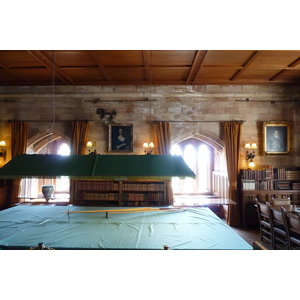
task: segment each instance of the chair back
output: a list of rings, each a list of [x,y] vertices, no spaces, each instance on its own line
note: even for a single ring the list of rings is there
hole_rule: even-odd
[[[253,244],[253,250],[269,250],[259,242],[258,241],[254,241]]]
[[[272,205],[287,205],[285,206],[291,205],[291,201],[290,198],[272,198]]]
[[[257,200],[259,199],[255,199],[257,208],[259,221],[266,220],[270,221],[269,220],[270,217],[267,205],[262,203]]]
[[[273,221],[274,222],[278,223],[279,224],[284,225],[283,214],[282,216],[282,211],[279,211],[275,209],[271,206],[269,206],[270,210],[271,218]]]
[[[291,216],[285,213],[286,217],[287,224],[289,231],[290,235],[294,233],[300,235],[300,215],[295,216]]]
[[[284,215],[285,221],[285,226],[287,231],[289,242],[289,249],[300,249],[300,215],[292,215],[291,213],[287,213],[285,208],[283,207],[281,207],[281,209]]]

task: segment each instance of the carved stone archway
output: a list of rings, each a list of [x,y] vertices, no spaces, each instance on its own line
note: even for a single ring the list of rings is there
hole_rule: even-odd
[[[224,146],[223,140],[217,137],[206,133],[196,132],[192,132],[188,133],[185,133],[180,136],[177,137],[171,142],[172,146],[177,144],[185,140],[192,138],[197,139],[209,145],[213,148],[220,154],[224,153],[223,152]]]
[[[56,141],[60,143],[65,143],[70,146],[70,140],[72,139],[61,132],[54,129],[52,129],[50,133],[48,130],[47,130],[40,132],[37,134],[28,139],[27,148],[27,153],[36,153],[47,152],[46,147],[53,142]]]

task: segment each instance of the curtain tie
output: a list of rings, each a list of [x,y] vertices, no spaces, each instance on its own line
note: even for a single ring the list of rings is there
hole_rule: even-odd
[[[234,182],[230,182],[230,186],[233,187],[237,187],[237,181],[232,181]]]

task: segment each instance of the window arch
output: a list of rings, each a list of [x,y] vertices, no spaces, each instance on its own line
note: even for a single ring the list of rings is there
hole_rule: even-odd
[[[20,197],[27,201],[31,201],[35,199],[43,198],[41,190],[43,185],[51,184],[55,186],[55,190],[54,194],[55,200],[64,201],[69,201],[70,193],[70,180],[66,177],[63,176],[59,178],[42,178],[22,179],[21,186]],[[51,154],[66,155],[70,155],[70,142],[68,138],[55,130],[49,134],[47,131],[41,132],[34,136],[29,139],[27,150],[28,154],[36,153],[37,154]]]
[[[174,194],[212,194],[212,177],[214,157],[214,150],[211,146],[204,142],[194,138],[190,138],[176,144],[172,146],[171,151],[171,155],[181,155],[189,167],[193,170],[196,175],[196,179],[191,178],[187,178],[183,179],[175,178],[172,181],[172,185]]]

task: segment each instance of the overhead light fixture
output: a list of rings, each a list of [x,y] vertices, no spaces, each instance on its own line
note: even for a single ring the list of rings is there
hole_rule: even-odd
[[[175,177],[187,177],[196,178],[195,174],[186,163],[181,156],[165,155],[72,155],[65,156],[57,155],[52,155],[25,154],[18,155],[8,162],[7,164],[0,168],[0,179],[42,178],[57,178],[63,176],[67,176],[71,179],[98,179],[137,180],[141,179],[154,180],[169,180]]]
[[[89,150],[89,155],[96,154],[97,154],[96,147],[96,142],[94,141],[95,142],[89,141],[88,141],[86,145],[87,147],[92,148],[90,147],[95,147],[95,150],[93,151],[92,152],[89,148],[88,152]]]
[[[146,141],[143,145],[145,155],[146,154],[152,154],[152,148],[154,148],[154,144],[153,142],[147,143]]]
[[[249,167],[254,167],[255,165],[254,161],[255,153],[255,149],[257,149],[258,148],[256,143],[246,143],[244,147],[246,150],[247,148],[246,153],[246,161],[249,161]],[[251,149],[253,150],[248,150]]]

